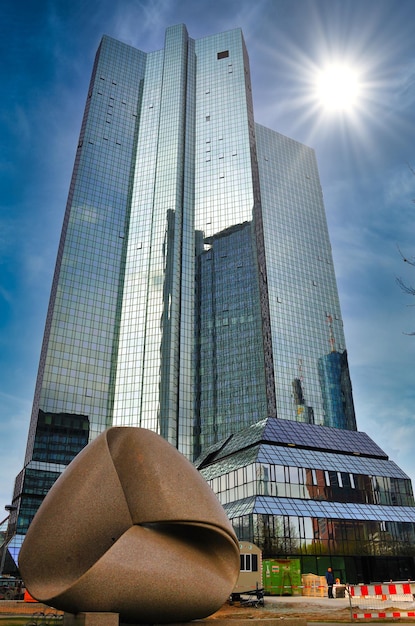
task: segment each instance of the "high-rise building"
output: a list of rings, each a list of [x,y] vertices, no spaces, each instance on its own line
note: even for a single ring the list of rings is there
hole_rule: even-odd
[[[330,562],[343,574],[368,576],[378,572],[373,564],[362,569],[357,561],[364,538],[368,556],[392,559],[398,571],[415,575],[413,558],[408,547],[414,536],[415,510],[410,480],[368,437],[357,431],[341,315],[327,225],[314,150],[254,122],[249,64],[242,33],[238,29],[193,41],[182,24],[167,29],[164,49],[149,54],[104,36],[95,59],[73,171],[47,317],[24,466],[16,481],[10,525],[15,535],[9,547],[14,557],[43,496],[78,451],[110,425],[137,425],[158,432],[200,467],[224,503],[241,539],[256,540],[267,556],[321,555],[320,567]]]

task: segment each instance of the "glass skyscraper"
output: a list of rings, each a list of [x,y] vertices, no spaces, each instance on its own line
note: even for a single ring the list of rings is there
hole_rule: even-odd
[[[400,557],[399,566],[415,575],[412,556],[400,541],[402,518],[408,538],[414,535],[415,509],[410,481],[371,440],[357,430],[339,301],[317,165],[314,150],[254,122],[248,55],[240,29],[194,40],[180,24],[166,30],[164,49],[149,54],[104,36],[95,60],[85,108],[54,275],[39,368],[24,467],[15,484],[11,525],[15,536],[9,548],[14,555],[44,495],[75,454],[110,425],[140,426],[157,432],[197,464],[216,489],[241,539],[256,540],[267,555],[292,555],[308,549],[310,536],[327,558],[358,558],[347,542],[323,543],[332,530],[333,507],[321,505],[312,517],[311,501],[343,502],[349,497],[382,506],[382,515],[390,510],[396,542],[376,542],[376,556]],[[363,513],[379,521],[373,509],[339,508],[346,528],[358,529]],[[301,525],[297,542],[280,541],[280,523]],[[359,565],[346,566],[344,559],[338,568],[360,573]],[[295,509],[297,521],[283,521]],[[366,459],[359,470],[354,454]],[[292,449],[308,450],[299,458]]]

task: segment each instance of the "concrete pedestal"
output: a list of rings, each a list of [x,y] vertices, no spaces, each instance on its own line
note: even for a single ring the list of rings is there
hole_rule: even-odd
[[[69,613],[64,613],[63,626],[119,626],[119,613],[93,612],[87,612],[85,613],[79,613],[75,614]]]

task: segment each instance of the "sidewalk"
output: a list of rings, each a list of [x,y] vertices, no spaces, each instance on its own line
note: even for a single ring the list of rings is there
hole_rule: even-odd
[[[335,598],[331,599],[327,597],[296,596],[265,596],[265,605],[273,604],[277,605],[280,603],[297,605],[298,604],[305,605],[303,604],[325,607],[323,608],[336,609],[349,608],[350,606],[349,597],[341,598]]]

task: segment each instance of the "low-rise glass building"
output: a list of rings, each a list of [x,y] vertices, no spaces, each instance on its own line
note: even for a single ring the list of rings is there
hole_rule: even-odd
[[[406,580],[414,577],[415,536],[414,499],[410,478],[364,433],[269,418],[223,440],[205,451],[195,463],[218,496],[228,515],[240,540],[253,542],[262,549],[264,558],[300,558],[302,571],[323,575],[328,566],[332,566],[336,576],[343,582],[353,583],[391,580]]]

